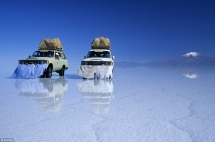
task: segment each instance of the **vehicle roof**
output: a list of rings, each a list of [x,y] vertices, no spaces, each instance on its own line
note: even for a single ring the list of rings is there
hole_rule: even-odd
[[[45,49],[40,50],[42,49],[38,50],[35,51],[40,51],[45,50],[50,51],[63,52],[64,54],[64,51],[62,50],[53,50],[55,49],[51,50],[53,49],[47,49],[49,50]]]
[[[106,49],[92,49],[89,51],[94,51],[98,50],[109,51],[110,53],[110,50]]]

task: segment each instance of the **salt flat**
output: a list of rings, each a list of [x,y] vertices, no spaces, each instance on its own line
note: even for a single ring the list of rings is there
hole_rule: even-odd
[[[20,142],[36,142],[41,141],[63,142],[67,141],[112,142],[123,142],[127,141],[132,142],[142,141],[151,142],[158,141],[162,142],[172,141],[177,142],[188,141],[204,142],[215,141],[215,90],[214,86],[215,82],[215,74],[209,74],[192,79],[180,74],[140,67],[132,68],[115,68],[114,73],[114,79],[111,81],[99,80],[90,80],[84,81],[76,75],[75,69],[66,73],[65,77],[61,78],[56,74],[50,79],[15,79],[9,78],[13,71],[10,67],[6,67],[4,72],[0,73],[0,95],[1,99],[0,108],[0,138],[13,138],[14,141]]]

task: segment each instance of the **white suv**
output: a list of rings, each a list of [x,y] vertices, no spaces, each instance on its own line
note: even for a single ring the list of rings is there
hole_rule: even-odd
[[[84,60],[82,61],[81,62],[81,66],[78,72],[78,76],[79,75],[83,77],[83,79],[90,78],[96,78],[94,77],[100,78],[109,79],[113,78],[114,62],[114,59],[115,57],[111,55],[111,54],[110,50],[104,49],[93,49],[88,52],[87,56],[84,56]]]
[[[27,65],[31,64],[38,65],[46,65],[46,68],[42,76],[40,77],[50,78],[52,76],[52,72],[56,72],[59,73],[60,76],[64,76],[65,70],[69,69],[68,68],[68,61],[67,61],[65,53],[61,50],[38,50],[31,54],[33,55],[28,57],[30,58],[24,59],[19,60],[19,64],[22,65]],[[27,69],[26,71],[28,71]]]

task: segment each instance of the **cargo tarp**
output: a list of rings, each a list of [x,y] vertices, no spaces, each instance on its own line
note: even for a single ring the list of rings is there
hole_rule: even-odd
[[[35,64],[37,65],[31,64],[18,64],[18,65],[14,72],[12,76],[14,78],[24,78],[31,79],[39,77],[42,75],[43,75],[43,74],[45,70],[48,66],[48,64]]]
[[[78,69],[78,73],[77,74],[82,77],[85,78],[94,78],[105,79],[109,78],[109,75],[112,74],[112,68],[110,66],[102,65],[98,66],[88,65],[81,65],[79,71]]]
[[[95,38],[91,44],[93,50],[94,49],[106,49],[110,50],[110,45],[111,47],[110,40],[108,38],[100,37],[96,38]]]
[[[60,38],[56,38],[52,39],[42,39],[39,45],[39,49],[62,49],[63,47],[59,39]]]

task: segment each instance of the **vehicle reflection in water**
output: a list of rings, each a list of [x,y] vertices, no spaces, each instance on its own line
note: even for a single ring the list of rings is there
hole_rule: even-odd
[[[56,112],[60,111],[61,106],[63,101],[63,99],[68,88],[68,82],[64,77],[60,77],[56,79],[49,78],[29,79],[20,79],[16,80],[15,85],[19,92],[19,95],[25,97],[34,99],[39,102],[40,107],[43,112]]]
[[[150,66],[149,68],[157,69],[158,70],[162,70],[175,73],[183,75],[183,76],[188,78],[191,79],[196,79],[208,74],[215,74],[215,67],[211,66],[196,66],[192,67],[194,66],[189,67],[185,66]]]
[[[88,99],[91,105],[92,109],[95,114],[105,114],[109,112],[111,99],[113,98],[113,92],[114,86],[112,80],[100,80],[94,79],[96,80],[83,80],[83,82],[77,84],[78,87],[81,92],[82,96],[87,99]]]

